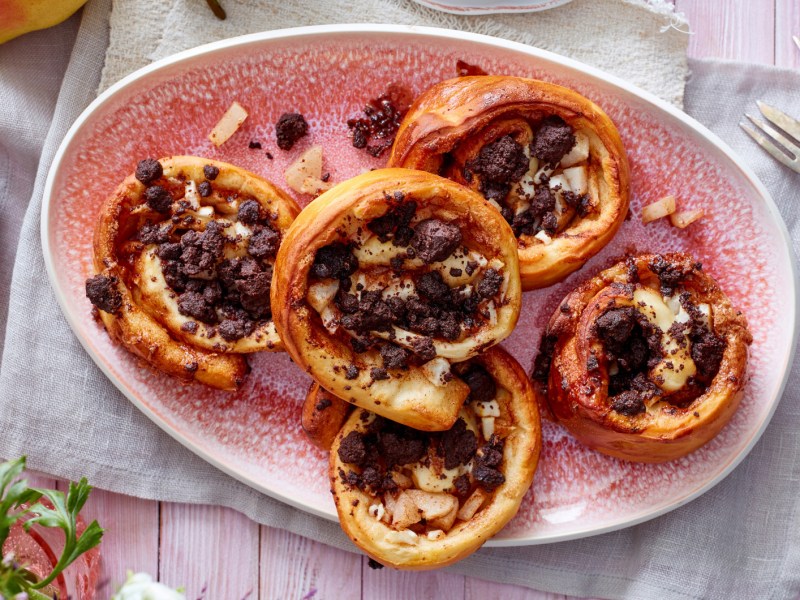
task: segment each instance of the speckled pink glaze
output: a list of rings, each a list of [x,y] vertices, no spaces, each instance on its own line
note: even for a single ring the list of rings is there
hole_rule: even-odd
[[[144,366],[112,341],[91,317],[83,281],[91,273],[92,233],[99,206],[142,157],[193,154],[232,162],[285,186],[283,169],[312,143],[324,146],[325,168],[336,182],[384,163],[351,146],[345,121],[394,81],[419,91],[454,74],[457,58],[482,66],[487,72],[541,78],[573,87],[600,104],[619,127],[630,158],[633,181],[632,217],[608,247],[564,283],[525,295],[519,327],[504,345],[529,370],[544,323],[565,293],[630,249],[654,251],[687,250],[699,258],[749,320],[754,335],[746,396],[733,420],[714,441],[686,458],[662,465],[633,464],[609,458],[581,446],[558,425],[544,424],[544,447],[535,483],[517,516],[500,535],[509,544],[574,537],[636,521],[679,505],[730,466],[759,432],[777,399],[792,338],[778,317],[794,310],[791,284],[791,262],[778,225],[755,186],[713,144],[689,126],[637,96],[563,65],[516,51],[468,42],[411,35],[358,33],[276,40],[255,40],[164,67],[125,87],[94,111],[69,142],[54,178],[47,230],[56,287],[77,334],[127,395],[135,399],[161,426],[220,467],[257,488],[332,518],[336,515],[328,490],[326,455],[305,441],[300,425],[300,406],[310,380],[283,353],[252,356],[252,371],[241,391],[231,394],[180,383]],[[678,196],[681,209],[704,207],[707,217],[682,232],[663,220],[643,227],[639,221],[640,207],[670,192]],[[288,153],[276,149],[273,124],[284,111],[301,111],[310,123],[310,134]],[[219,149],[207,141],[207,133],[234,99],[251,113],[241,130]],[[263,150],[248,150],[249,140],[260,140]],[[311,198],[297,197],[304,206]]]

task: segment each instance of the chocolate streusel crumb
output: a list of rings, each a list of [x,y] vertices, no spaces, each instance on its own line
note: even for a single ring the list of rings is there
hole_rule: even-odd
[[[339,242],[325,246],[317,250],[311,270],[311,274],[321,279],[326,278],[340,278],[347,277],[353,273],[358,267],[358,262],[356,258],[352,253],[349,247]]]
[[[325,410],[331,406],[332,405],[332,401],[328,398],[324,398],[318,402],[315,406],[316,411],[321,411]]]
[[[409,359],[409,352],[403,348],[394,344],[388,343],[380,347],[380,352],[383,362],[384,369],[396,369],[406,367]]]
[[[512,183],[519,181],[528,170],[529,160],[525,155],[523,146],[516,141],[509,134],[493,142],[482,147],[477,157],[467,162],[465,166],[481,176],[481,191],[486,198],[502,202],[510,191]]]
[[[158,160],[152,158],[148,158],[138,162],[135,172],[135,178],[146,185],[158,179],[163,176],[163,168]]]
[[[461,232],[457,225],[444,222],[438,219],[432,218],[420,222],[414,229],[414,234],[410,241],[410,245],[416,252],[417,256],[427,263],[442,261],[451,255],[461,243],[462,237]]]
[[[219,325],[218,330],[222,338],[230,342],[246,337],[251,334],[255,328],[255,324],[252,320],[246,319],[224,319]]]
[[[248,245],[248,253],[257,258],[265,258],[273,256],[277,253],[280,243],[281,235],[269,226],[265,226],[254,234],[250,239]]]
[[[473,476],[480,486],[489,491],[493,491],[494,490],[505,482],[505,476],[498,470],[479,463],[478,463],[473,470]]]
[[[298,113],[284,113],[279,119],[276,125],[276,132],[277,144],[280,149],[287,151],[291,149],[298,140],[307,135],[308,129],[308,125],[302,114]]]
[[[197,362],[193,361],[194,362],[186,363],[184,366],[184,368],[187,372],[192,373],[196,372],[198,370],[199,366]]]
[[[345,377],[348,380],[353,380],[357,378],[360,370],[353,364],[349,364],[346,370]]]
[[[681,265],[676,265],[668,261],[662,255],[658,255],[649,263],[648,267],[658,276],[660,283],[660,291],[665,296],[671,296],[682,280],[686,275]]]
[[[255,140],[251,140],[248,145],[249,149],[261,149],[262,147],[261,143],[260,142]]]
[[[373,367],[370,371],[370,375],[373,380],[376,381],[389,379],[389,375],[385,368]]]
[[[170,194],[163,186],[157,185],[149,186],[145,191],[145,199],[147,204],[151,209],[161,213],[169,212],[172,204],[172,198]]]
[[[452,469],[462,464],[466,464],[474,456],[477,449],[477,439],[474,433],[466,427],[466,422],[460,417],[455,423],[452,428],[442,433],[441,440],[441,448],[444,454],[445,469]]]
[[[477,286],[477,292],[480,297],[485,298],[492,298],[498,293],[503,282],[503,275],[495,269],[491,268],[485,272],[483,277]]]
[[[256,200],[250,199],[241,203],[238,209],[238,220],[244,224],[251,225],[255,224],[260,218],[260,204]]]
[[[201,197],[209,197],[212,193],[212,188],[211,184],[207,181],[202,181],[198,186],[198,192]]]
[[[354,147],[364,149],[372,156],[378,157],[391,147],[394,137],[411,102],[411,96],[410,91],[396,84],[391,84],[385,93],[376,98],[369,101],[363,110],[363,117],[349,119],[346,124],[352,133],[352,143]]]
[[[203,168],[204,176],[207,180],[212,181],[218,177],[219,173],[219,168],[214,165],[205,165]]]
[[[643,399],[640,394],[633,390],[627,390],[618,395],[613,397],[611,405],[613,410],[621,414],[628,416],[634,416],[642,413],[646,410]]]
[[[363,435],[355,431],[351,431],[341,442],[338,449],[338,456],[343,463],[361,465],[367,456],[366,448]]]
[[[116,286],[117,280],[115,276],[110,277],[98,274],[86,280],[86,295],[94,306],[103,311],[112,314],[118,311],[122,304],[122,297]]]
[[[370,557],[368,560],[368,566],[372,569],[376,570],[383,569],[384,567],[385,566]]]
[[[495,398],[497,391],[496,384],[494,380],[485,368],[477,364],[472,364],[468,369],[461,377],[470,388],[470,393],[466,401],[473,401],[488,402]]]
[[[539,126],[534,139],[531,150],[533,155],[548,164],[555,165],[572,149],[576,141],[572,128],[560,117],[554,115],[544,119]]]
[[[181,330],[191,334],[195,334],[198,330],[198,323],[194,321],[185,321],[181,326]]]
[[[432,338],[428,337],[423,337],[412,341],[412,350],[414,353],[421,361],[426,362],[433,360],[437,354]]]

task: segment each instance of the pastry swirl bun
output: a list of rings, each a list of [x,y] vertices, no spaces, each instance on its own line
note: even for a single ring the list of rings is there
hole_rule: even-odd
[[[711,440],[731,418],[739,404],[745,384],[747,346],[753,341],[743,314],[734,309],[724,292],[690,255],[678,253],[665,255],[645,254],[632,257],[598,274],[569,294],[550,320],[533,376],[546,390],[547,402],[554,419],[565,426],[578,440],[605,454],[632,461],[661,462],[684,456]]]
[[[451,427],[469,390],[465,384],[451,375],[451,365],[468,359],[507,337],[515,326],[520,308],[521,296],[515,240],[508,224],[472,191],[433,174],[402,169],[387,169],[368,172],[335,186],[306,207],[288,231],[277,257],[272,292],[272,305],[276,327],[292,359],[334,395],[393,420],[423,430],[443,430]]]
[[[569,89],[542,81],[504,76],[467,76],[440,82],[418,97],[400,126],[392,150],[388,166],[419,169],[439,174],[478,191],[505,216],[517,235],[522,283],[524,290],[545,287],[561,280],[580,267],[610,241],[627,215],[629,200],[629,167],[618,131],[607,115],[593,102]]]
[[[541,447],[541,428],[534,388],[520,365],[499,346],[456,367],[471,392],[454,426],[444,433],[426,433],[397,425],[364,410],[355,410],[335,439],[330,456],[331,487],[342,527],[357,546],[380,563],[402,569],[430,569],[445,566],[468,556],[499,531],[513,518],[533,480]]]
[[[103,205],[94,238],[94,276],[87,280],[87,294],[111,336],[157,369],[188,380],[195,380],[220,389],[235,389],[248,371],[243,354],[265,350],[283,349],[271,318],[269,294],[274,257],[282,236],[300,210],[293,200],[270,182],[230,164],[192,156],[177,156],[143,160]]]

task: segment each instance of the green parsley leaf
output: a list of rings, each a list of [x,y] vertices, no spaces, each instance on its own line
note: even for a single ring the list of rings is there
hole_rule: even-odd
[[[26,480],[14,481],[24,470],[26,460],[24,456],[17,459],[0,464],[0,549],[9,535],[10,529],[25,511],[20,509],[20,504],[36,502],[42,494],[36,490],[28,488]]]
[[[40,502],[30,507],[29,512],[35,514],[23,524],[27,532],[33,524],[37,524],[46,527],[63,529],[65,536],[65,542],[63,552],[52,572],[44,579],[32,585],[31,589],[41,589],[53,581],[58,575],[81,555],[99,544],[104,531],[95,520],[77,537],[77,522],[78,514],[84,505],[92,488],[88,484],[86,479],[82,478],[79,483],[70,483],[69,490],[66,497],[62,491],[39,489],[35,491],[48,500],[52,508]]]

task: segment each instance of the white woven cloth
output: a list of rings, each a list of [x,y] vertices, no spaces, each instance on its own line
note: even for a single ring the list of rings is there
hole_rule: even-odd
[[[464,16],[442,13],[407,0],[221,0],[228,17],[223,22],[215,18],[202,0],[115,0],[111,20],[110,42],[100,87],[104,89],[125,75],[154,60],[200,44],[247,33],[290,27],[336,23],[383,23],[436,26],[496,36],[532,45],[577,59],[617,75],[680,106],[682,102],[686,65],[687,25],[666,0],[576,0],[562,7],[541,13]]]
[[[578,0],[551,13],[495,17],[456,17],[434,13],[400,0],[360,2],[297,0],[282,2],[223,0],[230,19],[222,24],[209,14],[203,0],[119,0],[111,13],[111,0],[89,0],[78,31],[78,17],[54,29],[25,36],[0,47],[0,243],[0,343],[0,456],[28,455],[31,468],[69,479],[85,475],[97,487],[150,499],[229,505],[262,523],[289,530],[341,548],[354,549],[336,524],[323,521],[262,495],[211,467],[167,436],[131,405],[106,379],[86,355],[63,319],[47,282],[39,239],[39,221],[44,181],[55,151],[70,125],[101,88],[152,59],[211,39],[262,29],[338,21],[379,21],[449,26],[502,35],[567,54],[611,71],[679,104],[683,91],[686,37],[669,26],[686,27],[661,5],[650,11],[643,0]],[[797,599],[800,593],[800,379],[796,368],[772,423],[750,456],[723,482],[691,504],[651,522],[603,536],[537,547],[483,550],[451,568],[455,572],[572,595],[637,599],[774,598]],[[731,63],[695,62],[686,97],[686,110],[712,128],[747,159],[771,191],[786,218],[795,244],[800,244],[800,177],[778,166],[735,127],[736,120],[758,97],[799,115],[800,74]]]

